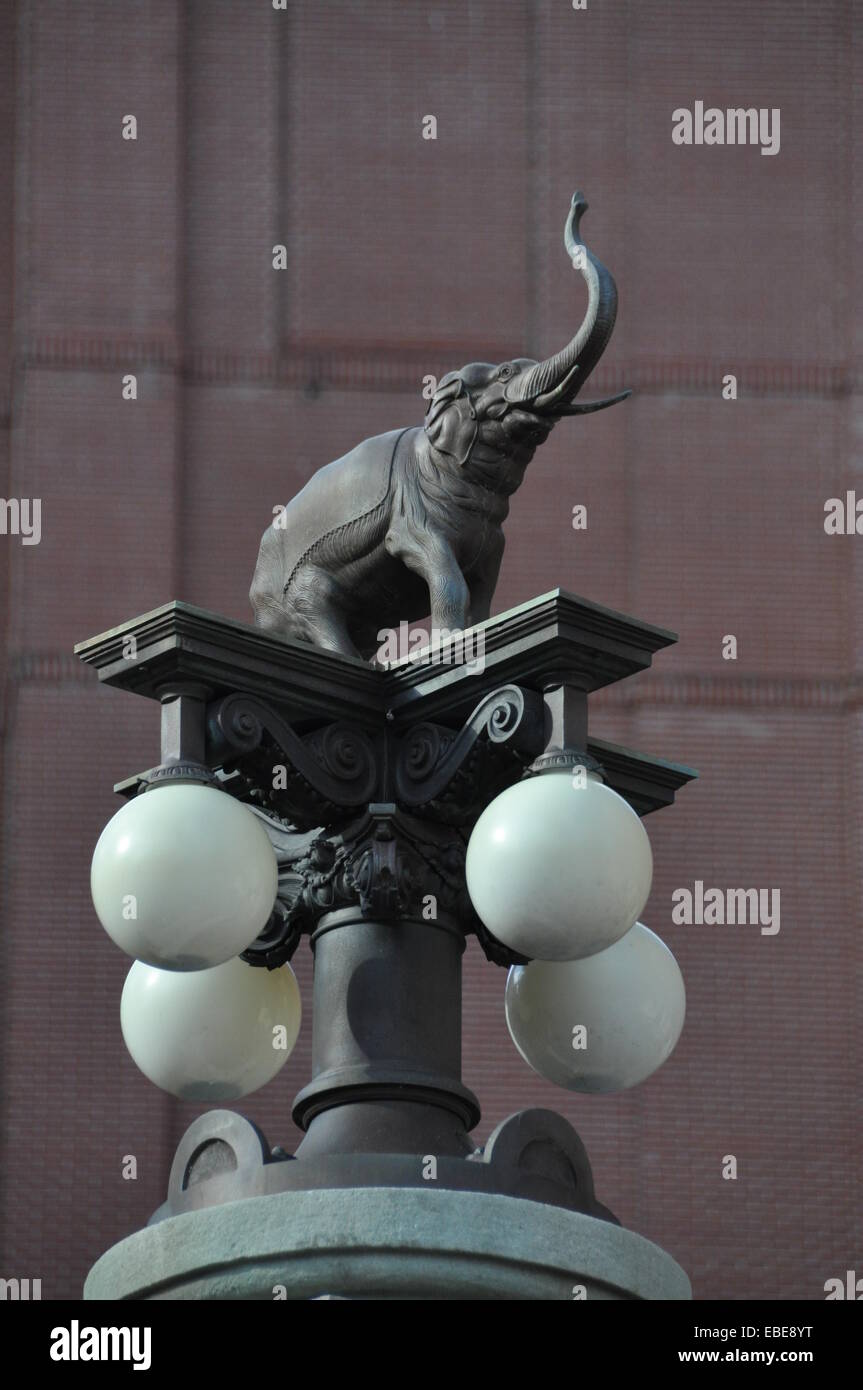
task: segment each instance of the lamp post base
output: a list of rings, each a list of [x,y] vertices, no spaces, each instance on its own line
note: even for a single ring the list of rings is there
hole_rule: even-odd
[[[433,1189],[370,1187],[292,1191],[230,1202],[164,1219],[113,1246],[94,1265],[85,1284],[84,1299],[231,1300],[306,1300],[324,1297],[373,1300],[632,1300],[688,1300],[692,1295],[686,1272],[667,1254],[647,1239],[596,1217],[501,1194]]]

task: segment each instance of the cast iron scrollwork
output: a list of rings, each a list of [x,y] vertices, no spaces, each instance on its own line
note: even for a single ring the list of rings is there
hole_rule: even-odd
[[[517,779],[542,746],[543,704],[540,693],[510,684],[491,693],[479,703],[459,732],[430,723],[417,724],[406,734],[400,746],[395,765],[396,794],[398,803],[452,824],[467,824],[475,819],[479,811],[497,792]]]
[[[303,933],[313,931],[322,915],[358,903],[362,915],[383,919],[424,916],[430,896],[434,901],[435,918],[440,913],[459,921],[465,931],[475,933],[489,959],[506,966],[524,961],[490,937],[472,908],[464,880],[465,841],[458,829],[408,815],[391,803],[371,804],[365,813],[338,832],[321,829],[300,833],[256,808],[275,849],[279,868],[279,890],[274,912],[264,931],[242,956],[248,963],[273,969],[290,959]]]
[[[308,879],[326,870],[329,864],[331,847],[319,828],[301,833],[280,818],[251,806],[252,811],[262,822],[275,852],[278,868],[278,886],[276,902],[270,919],[262,932],[241,956],[250,964],[274,969],[290,960],[304,932],[309,926],[304,909],[303,895]]]
[[[523,960],[490,936],[474,912],[464,881],[466,832],[493,796],[519,778],[543,742],[543,701],[539,693],[510,684],[490,693],[477,705],[460,731],[424,722],[402,734],[388,731],[389,759],[366,732],[335,722],[301,737],[281,714],[256,697],[234,693],[216,702],[208,709],[208,760],[222,769],[223,786],[250,804],[265,825],[279,864],[279,893],[270,922],[243,956],[249,963],[274,968],[291,958],[302,933],[312,931],[324,914],[357,904],[362,914],[386,919],[422,915],[427,899],[477,937],[488,958],[505,967]],[[387,763],[393,764],[394,799],[385,802],[380,795]],[[270,791],[274,763],[282,769],[280,790]]]
[[[208,708],[208,753],[211,760],[228,766],[239,760],[246,776],[254,763],[257,800],[264,802],[265,809],[287,815],[300,828],[336,822],[375,799],[378,777],[378,759],[372,740],[362,729],[337,721],[301,737],[280,713],[255,696],[239,693],[224,697]]]

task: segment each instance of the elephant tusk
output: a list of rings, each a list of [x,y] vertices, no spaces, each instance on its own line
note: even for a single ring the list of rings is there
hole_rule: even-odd
[[[553,410],[556,401],[565,400],[575,392],[575,380],[580,370],[580,365],[575,363],[558,386],[535,397],[530,403],[531,408],[538,410]]]
[[[595,401],[573,404],[558,407],[553,411],[554,415],[561,418],[565,416],[574,416],[598,411],[620,402],[632,395],[632,390],[628,389],[611,397]]]

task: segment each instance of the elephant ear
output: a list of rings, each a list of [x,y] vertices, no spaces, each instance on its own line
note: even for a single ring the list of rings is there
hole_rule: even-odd
[[[441,379],[431,401],[425,420],[425,430],[433,446],[436,450],[453,458],[460,467],[467,462],[478,431],[478,426],[475,409],[462,379],[458,373],[450,373]]]

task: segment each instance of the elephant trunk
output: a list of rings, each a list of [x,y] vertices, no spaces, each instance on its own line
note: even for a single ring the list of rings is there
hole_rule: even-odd
[[[505,393],[511,403],[531,404],[535,409],[576,413],[579,407],[565,411],[566,405],[579,391],[604,351],[613,330],[617,308],[617,289],[612,275],[584,244],[579,235],[580,220],[588,205],[582,193],[577,191],[573,196],[566,223],[564,237],[566,249],[575,266],[580,269],[588,287],[589,299],[584,319],[578,331],[569,344],[555,355],[513,378]]]

